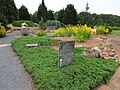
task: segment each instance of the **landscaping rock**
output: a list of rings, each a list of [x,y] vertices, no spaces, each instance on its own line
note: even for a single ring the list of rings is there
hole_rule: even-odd
[[[90,49],[90,52],[87,52],[85,51],[81,53],[86,56],[90,56],[98,58],[102,58],[107,60],[110,59],[114,60],[118,60],[118,56],[115,52],[115,51],[112,46],[111,44],[100,44],[100,46],[98,47],[94,47]]]

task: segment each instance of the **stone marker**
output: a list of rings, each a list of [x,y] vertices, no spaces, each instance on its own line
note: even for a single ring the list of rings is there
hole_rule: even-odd
[[[28,34],[28,28],[26,23],[22,23],[21,27],[22,25],[21,32],[23,36],[27,36]]]
[[[37,47],[39,45],[37,44],[26,44],[27,47]]]
[[[58,58],[58,67],[62,67],[69,64],[72,64],[73,60],[74,52],[75,41],[68,41],[66,42],[61,42],[59,45]]]

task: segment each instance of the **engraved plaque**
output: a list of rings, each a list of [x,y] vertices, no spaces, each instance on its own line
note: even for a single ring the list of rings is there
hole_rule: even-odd
[[[73,60],[74,52],[75,41],[69,41],[65,42],[61,42],[59,45],[58,59],[58,66],[61,67],[66,66],[64,65],[72,64]]]

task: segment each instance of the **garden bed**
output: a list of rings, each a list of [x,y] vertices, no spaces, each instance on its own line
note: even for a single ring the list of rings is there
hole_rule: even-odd
[[[91,58],[83,56],[80,52],[81,52],[82,48],[75,48],[74,61],[72,65],[69,65],[62,68],[58,68],[57,63],[58,55],[57,50],[56,50],[51,47],[53,43],[57,42],[51,38],[45,37],[32,37],[28,36],[30,37],[25,37],[19,38],[13,41],[12,42],[13,47],[19,56],[21,61],[23,64],[26,70],[30,73],[33,78],[33,80],[35,87],[36,90],[76,90],[88,90],[94,87],[102,82],[108,82],[108,81],[115,71],[118,65],[118,63],[114,61],[110,60],[106,60],[94,58]],[[38,43],[39,45],[39,46],[34,48],[30,48],[26,47],[26,44],[30,44],[31,43]]]

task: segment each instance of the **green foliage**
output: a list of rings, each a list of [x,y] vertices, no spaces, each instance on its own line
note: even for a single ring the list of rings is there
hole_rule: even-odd
[[[76,32],[76,37],[77,41],[80,41],[78,42],[82,41],[86,41],[90,36],[90,35],[89,31],[85,30],[80,30],[82,29],[78,30],[77,34]]]
[[[62,28],[62,23],[60,21],[54,20],[48,20],[45,22],[46,26],[56,26],[56,29],[60,28],[61,26]]]
[[[68,4],[66,8],[65,7],[64,18],[64,24],[67,24],[65,25],[69,24],[73,24],[73,25],[77,24],[78,18],[77,12],[76,9],[75,9],[73,4]]]
[[[120,27],[114,26],[108,26],[108,28],[109,28],[113,31],[120,31]]]
[[[112,34],[115,35],[120,36],[120,31],[112,31]]]
[[[0,12],[3,13],[3,14],[6,18],[8,21],[8,23],[12,23],[14,20],[18,20],[18,12],[16,6],[14,2],[14,0],[0,0]]]
[[[95,27],[97,34],[109,34],[110,33],[109,29],[101,25],[99,26],[95,26]]]
[[[22,22],[23,23],[26,23],[29,27],[33,27],[34,25],[35,24],[31,21],[19,20],[20,21],[16,21],[12,22],[12,25],[17,27],[21,27]]]
[[[33,21],[35,23],[39,23],[38,19],[37,18],[37,10],[34,14],[33,12],[33,16],[31,13],[30,17],[31,21]]]
[[[38,10],[37,16],[38,20],[41,20],[41,16],[43,19],[45,23],[47,20],[47,8],[44,3],[44,0],[42,0],[42,4],[39,5]]]
[[[83,24],[87,24],[89,26],[94,27],[96,25],[112,26],[118,26],[119,28],[120,24],[120,16],[109,14],[101,14],[99,15],[95,13],[92,14],[88,12],[80,12],[78,15],[78,24],[85,25]]]
[[[77,26],[69,25],[68,25],[64,28],[60,28],[56,30],[53,34],[53,36],[66,36],[70,37],[71,36],[75,36],[78,42],[79,41],[80,42],[81,41],[85,41],[86,40],[92,35],[93,31],[90,26],[89,28],[87,25],[82,26],[78,25]]]
[[[5,30],[4,26],[1,25],[1,22],[0,25],[0,38],[7,36],[6,35],[6,28]]]
[[[6,17],[3,13],[0,12],[0,21],[1,25],[3,25],[6,29],[8,21]]]
[[[43,18],[41,16],[41,19],[39,23],[39,26],[40,30],[46,30],[46,24],[44,22]]]
[[[54,15],[53,12],[55,11],[49,10],[47,12],[47,20],[54,20]]]
[[[65,30],[65,36],[68,36],[69,37],[74,35],[74,33],[72,29],[69,29]]]
[[[96,21],[97,15],[95,14],[91,14],[88,12],[80,12],[78,15],[78,24],[85,25],[85,24],[91,27],[94,27],[94,25],[98,24],[97,19]]]
[[[19,9],[19,20],[30,20],[30,15],[28,11],[27,6],[26,8],[23,4]]]
[[[102,82],[104,82],[108,81],[115,71],[118,64],[117,62],[110,60],[104,60],[95,58],[91,58],[83,56],[80,52],[81,48],[77,48],[75,49],[74,60],[73,64],[66,66],[62,68],[58,68],[57,61],[58,63],[58,60],[57,51],[51,47],[50,46],[51,44],[55,42],[52,38],[44,37],[32,37],[28,36],[30,37],[25,37],[19,38],[13,41],[12,40],[12,44],[14,49],[20,57],[21,60],[24,65],[25,69],[32,75],[34,81],[34,85],[36,90],[90,90],[90,88],[94,87]],[[25,45],[29,43],[39,43],[37,44],[41,45],[36,48],[29,48]]]
[[[65,34],[66,29],[64,28],[58,28],[53,34],[54,37],[58,37],[61,36],[61,37],[66,35],[66,32]]]
[[[59,11],[58,12],[57,20],[58,20],[63,23],[64,23],[64,15],[65,11],[66,10],[62,9]]]
[[[38,30],[34,33],[38,36],[47,36],[47,32],[42,30]]]

